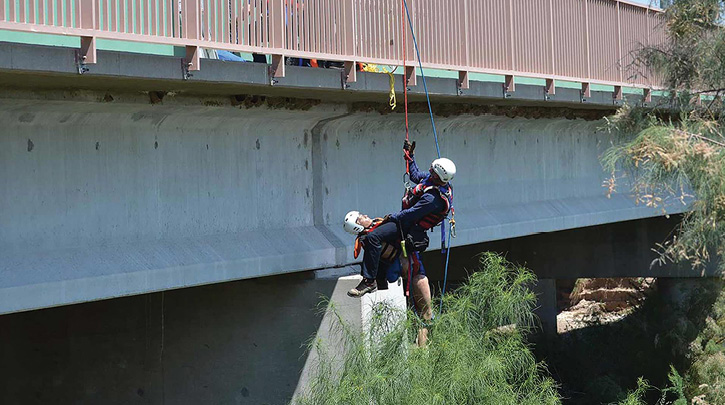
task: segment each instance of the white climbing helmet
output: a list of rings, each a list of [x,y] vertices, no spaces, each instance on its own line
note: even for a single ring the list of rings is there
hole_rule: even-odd
[[[358,211],[351,211],[346,214],[343,225],[344,230],[351,234],[356,235],[365,230],[365,228],[361,225],[356,222],[360,214]]]
[[[454,163],[450,160],[446,158],[438,158],[432,162],[431,167],[432,169],[444,183],[447,183],[453,179],[456,173],[456,167]]]

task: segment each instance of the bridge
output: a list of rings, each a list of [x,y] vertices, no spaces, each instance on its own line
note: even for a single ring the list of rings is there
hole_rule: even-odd
[[[664,212],[635,204],[623,180],[617,193],[608,197],[598,156],[616,139],[604,129],[603,118],[624,102],[647,106],[664,102],[655,77],[631,70],[631,52],[641,45],[663,40],[660,11],[619,0],[524,0],[409,0],[409,21],[399,1],[255,0],[63,1],[0,2],[0,122],[0,294],[0,321],[7,346],[27,348],[30,333],[52,337],[54,324],[67,326],[66,334],[43,346],[61,362],[80,356],[83,360],[66,370],[47,370],[44,377],[94,381],[96,388],[48,391],[69,402],[147,396],[152,402],[243,401],[262,404],[271,382],[253,370],[274,368],[284,382],[299,378],[300,345],[321,324],[309,310],[318,298],[316,292],[340,295],[339,275],[353,273],[352,240],[339,225],[345,212],[354,209],[381,216],[397,209],[402,191],[403,89],[409,87],[411,137],[418,142],[417,159],[424,164],[436,156],[425,94],[430,94],[443,156],[451,157],[460,169],[455,181],[457,237],[452,241],[462,265],[484,244],[517,253],[540,275],[544,296],[552,296],[554,279],[588,276],[698,276],[681,269],[650,267],[652,244],[665,238],[677,221],[661,218]],[[119,371],[114,365],[91,365],[87,356],[108,356],[99,342],[85,348],[73,337],[99,335],[109,345],[121,344],[119,361],[129,364],[121,387],[145,386],[122,392],[98,382],[88,373],[108,376]],[[198,357],[186,366],[183,353],[209,345],[211,363],[247,385],[230,390],[238,381],[224,381]],[[24,396],[10,386],[28,387],[22,376],[43,365],[43,356],[32,357],[18,374],[6,376],[8,402]],[[313,68],[287,65],[292,58],[341,62],[338,68]],[[398,68],[391,74],[357,71],[358,62]],[[219,49],[241,53],[244,63],[215,59]],[[411,22],[422,54],[418,64],[413,38],[401,22]],[[388,104],[391,79],[399,101],[394,111]],[[270,396],[275,403],[292,394],[293,385]],[[187,392],[189,373],[217,375],[199,378]],[[676,215],[687,208],[673,203],[666,212]],[[251,63],[252,54],[264,55],[268,63]],[[56,350],[70,344],[68,358]],[[99,326],[88,326],[85,319],[98,319]],[[136,326],[122,333],[124,320]],[[6,352],[10,364],[23,361]],[[246,360],[236,364],[230,354]]]

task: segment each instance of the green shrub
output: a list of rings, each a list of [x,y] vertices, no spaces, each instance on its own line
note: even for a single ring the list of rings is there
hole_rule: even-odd
[[[626,398],[618,403],[618,405],[646,405],[645,396],[648,390],[652,388],[646,380],[640,377],[637,382],[637,388],[633,391],[629,392]]]
[[[337,358],[318,342],[319,364],[306,394],[298,402],[302,404],[343,404],[347,405],[420,404],[528,404],[535,405],[560,403],[555,382],[547,374],[544,365],[536,361],[525,338],[533,326],[535,318],[532,311],[536,298],[529,288],[535,281],[535,276],[525,268],[514,266],[498,255],[486,253],[481,256],[479,271],[472,274],[467,282],[444,298],[443,311],[430,326],[430,341],[426,347],[418,348],[411,341],[419,325],[412,313],[402,316],[387,306],[375,307],[370,330],[374,337],[366,336],[338,320],[337,329],[344,341],[346,350],[343,358]],[[391,324],[390,319],[400,320]]]
[[[685,375],[685,392],[689,398],[699,398],[703,403],[712,404],[725,404],[725,283],[717,283],[720,292],[711,312],[705,321],[705,326],[696,339],[690,345],[691,366]]]

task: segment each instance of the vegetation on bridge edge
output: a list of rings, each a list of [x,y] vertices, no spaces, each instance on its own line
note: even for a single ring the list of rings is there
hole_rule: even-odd
[[[678,109],[679,115],[672,117],[658,109],[648,110],[626,106],[609,120],[609,129],[622,140],[603,155],[603,163],[613,176],[604,185],[613,193],[622,177],[627,177],[639,202],[666,211],[668,201],[691,204],[681,224],[670,239],[657,246],[662,262],[690,262],[697,271],[703,272],[707,264],[717,265],[720,271],[725,270],[725,104],[722,99],[725,89],[725,0],[673,0],[666,9],[668,40],[663,44],[646,47],[636,55],[634,64],[638,72],[648,72],[662,79],[672,91],[670,103]],[[672,367],[670,374],[670,387],[664,390],[659,403],[688,404],[725,404],[725,293],[720,282],[712,282],[716,299],[706,311],[704,325],[694,339],[683,334],[680,346],[685,348],[683,355],[685,360],[679,371]],[[646,389],[641,386],[630,398],[635,405]]]

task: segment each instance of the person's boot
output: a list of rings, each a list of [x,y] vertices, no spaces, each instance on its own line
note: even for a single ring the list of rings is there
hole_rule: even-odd
[[[360,297],[367,293],[373,292],[377,290],[377,284],[375,280],[372,280],[363,278],[363,280],[354,288],[348,291],[348,295],[352,297]]]

